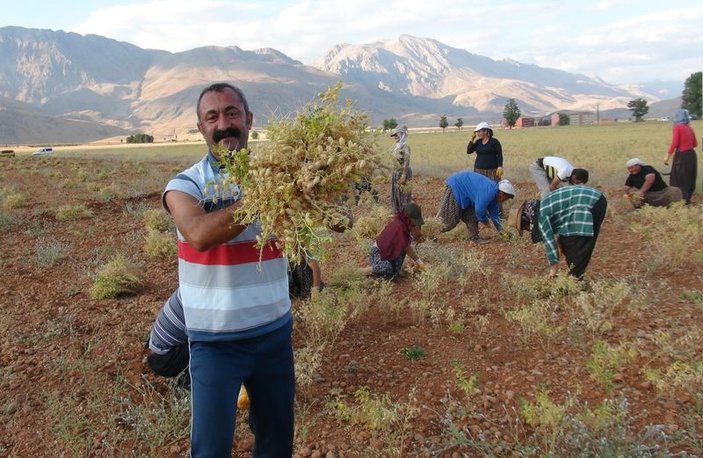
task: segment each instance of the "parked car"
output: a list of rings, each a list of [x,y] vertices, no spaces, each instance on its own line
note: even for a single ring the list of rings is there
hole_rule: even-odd
[[[32,153],[33,156],[41,156],[53,154],[54,151],[52,146],[47,146],[46,147],[42,147]]]
[[[1,150],[0,153],[0,157],[15,157],[15,153],[14,150],[8,149],[4,150]]]

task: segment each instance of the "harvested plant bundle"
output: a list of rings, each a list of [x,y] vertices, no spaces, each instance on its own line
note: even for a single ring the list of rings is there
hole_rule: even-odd
[[[230,181],[243,187],[243,198],[234,215],[234,219],[248,225],[259,220],[261,227],[259,246],[263,247],[272,236],[282,242],[287,256],[296,262],[308,256],[321,256],[323,242],[329,238],[329,227],[349,226],[350,212],[345,204],[352,184],[372,175],[373,171],[380,166],[380,156],[375,151],[375,135],[369,131],[365,114],[354,111],[349,100],[343,108],[337,108],[337,98],[341,87],[340,83],[320,95],[320,100],[304,107],[294,118],[270,121],[266,131],[270,142],[261,144],[255,153],[243,150],[233,153],[220,154]]]

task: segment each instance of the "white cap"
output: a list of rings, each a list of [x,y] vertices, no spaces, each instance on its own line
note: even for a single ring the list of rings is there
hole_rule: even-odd
[[[501,191],[514,197],[516,193],[515,189],[511,182],[505,179],[501,180],[498,184],[498,189]]]
[[[474,132],[481,131],[479,130],[486,129],[490,129],[490,125],[486,122],[481,122],[475,127]]]
[[[629,167],[637,165],[644,165],[644,163],[638,158],[632,158],[626,162],[626,167]]]

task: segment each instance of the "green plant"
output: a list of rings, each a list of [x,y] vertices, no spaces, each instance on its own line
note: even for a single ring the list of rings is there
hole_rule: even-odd
[[[118,193],[116,186],[114,184],[101,188],[99,192],[100,199],[104,202],[108,202],[112,200],[117,197]]]
[[[333,393],[334,399],[327,403],[327,407],[337,418],[353,425],[358,425],[375,433],[381,440],[385,447],[381,455],[386,456],[402,456],[403,443],[410,433],[409,422],[420,410],[409,402],[403,403],[396,399],[391,400],[389,395],[374,395],[368,387],[362,386],[355,391],[353,404],[347,402],[340,392]],[[409,396],[411,400],[415,397],[412,391]]]
[[[63,205],[58,207],[55,212],[55,216],[58,221],[68,221],[80,219],[88,218],[92,216],[92,211],[84,205],[81,204],[77,205]]]
[[[476,394],[479,386],[480,373],[475,372],[467,376],[463,364],[459,361],[455,360],[451,362],[452,368],[454,372],[456,385],[464,394],[468,402]]]
[[[12,209],[24,207],[26,204],[27,196],[19,191],[7,189],[4,189],[2,193],[3,195],[3,209]]]
[[[637,211],[630,226],[633,232],[641,234],[644,238],[643,248],[648,253],[644,264],[650,272],[663,268],[669,269],[683,266],[686,262],[697,259],[691,256],[691,247],[700,247],[703,243],[703,227],[701,223],[700,208],[695,206],[686,206],[681,203],[672,204],[669,208],[646,206]]]
[[[405,347],[401,349],[401,354],[411,361],[415,361],[425,357],[427,352],[422,347],[417,345],[414,345],[409,347]]]
[[[97,272],[91,292],[92,297],[99,300],[109,298],[114,298],[120,295],[136,292],[140,288],[143,283],[143,273],[138,265],[120,253],[109,262],[100,268]]]
[[[689,301],[694,303],[700,307],[703,307],[703,291],[697,290],[690,290],[686,289],[681,292],[680,297],[683,301]]]
[[[610,345],[603,341],[598,341],[593,344],[591,357],[587,363],[587,367],[593,379],[603,384],[608,392],[611,392],[614,386],[614,376],[625,364],[634,359],[637,353],[633,345],[626,343],[618,345]]]
[[[142,214],[144,222],[148,230],[162,232],[174,231],[174,222],[165,211],[161,209],[144,209]]]
[[[176,257],[178,250],[175,237],[172,233],[149,230],[147,233],[144,244],[144,250],[149,257],[158,257],[168,259],[172,259]]]
[[[57,240],[39,240],[35,246],[36,261],[38,265],[45,267],[50,267],[54,265],[68,253],[70,249],[70,246],[63,244]]]

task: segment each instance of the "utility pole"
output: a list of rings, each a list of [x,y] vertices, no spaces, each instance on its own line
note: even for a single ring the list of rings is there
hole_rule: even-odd
[[[596,107],[596,124],[599,125],[599,104],[597,104]]]

